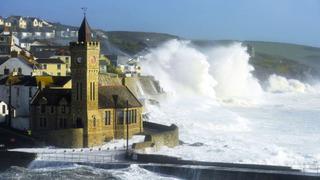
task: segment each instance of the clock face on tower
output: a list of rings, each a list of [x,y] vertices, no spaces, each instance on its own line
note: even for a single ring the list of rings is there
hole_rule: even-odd
[[[82,57],[77,57],[76,61],[79,65],[82,61]]]
[[[91,56],[90,58],[90,62],[93,64],[95,64],[97,60],[96,61],[96,56]]]

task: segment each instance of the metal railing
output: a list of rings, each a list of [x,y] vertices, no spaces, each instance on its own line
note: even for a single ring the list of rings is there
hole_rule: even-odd
[[[37,160],[46,161],[52,161],[73,162],[80,162],[101,163],[109,163],[120,162],[124,161],[125,153],[127,151],[120,150],[116,150],[118,151],[114,151],[104,152],[106,151],[100,152],[75,152],[71,151],[67,152],[68,151],[62,152],[46,152],[38,153],[37,156]]]

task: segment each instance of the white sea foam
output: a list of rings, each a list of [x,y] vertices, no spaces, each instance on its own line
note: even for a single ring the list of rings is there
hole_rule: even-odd
[[[180,156],[186,159],[232,162],[282,165],[292,165],[313,164],[320,161],[318,154],[320,150],[319,144],[320,130],[319,118],[320,114],[320,94],[310,85],[294,80],[273,75],[269,78],[267,91],[262,89],[257,79],[252,76],[253,67],[248,63],[249,59],[246,49],[239,43],[221,47],[209,48],[198,50],[192,46],[190,42],[173,40],[151,51],[146,57],[146,61],[142,63],[146,74],[153,75],[170,94],[166,101],[162,101],[160,107],[149,105],[151,121],[168,124],[175,123],[180,127],[180,138],[185,144],[169,150],[165,147],[157,153]],[[201,146],[193,146],[194,142]]]
[[[268,80],[268,91],[271,92],[303,92],[301,93],[308,92],[314,92],[315,90],[312,86],[306,83],[303,83],[298,80],[292,79],[288,79],[284,77],[273,74],[273,75],[270,76]]]

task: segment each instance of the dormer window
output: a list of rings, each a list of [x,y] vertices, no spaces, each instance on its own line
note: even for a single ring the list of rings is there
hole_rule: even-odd
[[[40,107],[41,113],[45,113],[46,111],[46,105],[45,104],[41,104]]]

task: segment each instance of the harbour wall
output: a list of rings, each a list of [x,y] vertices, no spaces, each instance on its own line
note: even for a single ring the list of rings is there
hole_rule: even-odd
[[[156,150],[163,146],[172,147],[179,145],[179,130],[177,126],[173,124],[171,126],[167,126],[160,124],[145,121],[143,124],[145,136],[145,138],[144,142],[138,143],[134,143],[131,147],[135,150],[142,150],[146,148],[155,148]]]

